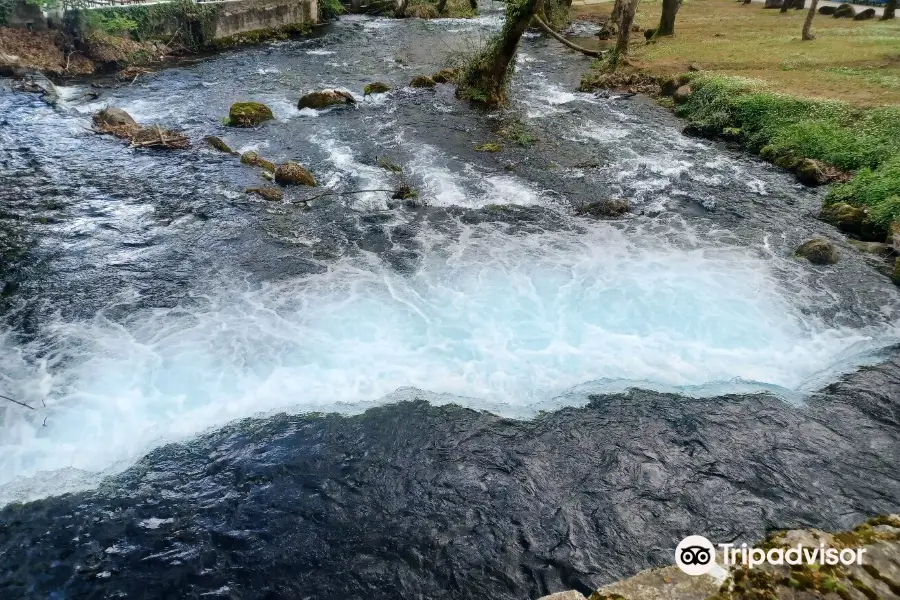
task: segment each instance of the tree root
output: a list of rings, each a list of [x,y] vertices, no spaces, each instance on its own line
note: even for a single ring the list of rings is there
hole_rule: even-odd
[[[552,29],[539,15],[535,14],[533,18],[538,24],[542,30],[567,47],[571,49],[582,53],[588,56],[597,58],[603,55],[603,52],[586,49],[570,41]]]

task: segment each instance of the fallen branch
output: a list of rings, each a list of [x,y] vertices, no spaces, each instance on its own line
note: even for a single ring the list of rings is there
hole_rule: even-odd
[[[600,51],[590,50],[577,45],[567,39],[552,29],[547,23],[543,21],[539,15],[535,14],[534,19],[538,24],[542,30],[567,47],[571,49],[582,53],[588,56],[597,58],[604,54]]]
[[[19,401],[15,400],[4,395],[0,395],[0,398],[7,400],[16,404],[35,411],[34,407],[31,407],[31,406]]]

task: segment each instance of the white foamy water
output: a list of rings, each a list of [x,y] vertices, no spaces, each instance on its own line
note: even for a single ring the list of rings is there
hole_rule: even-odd
[[[40,362],[34,351],[4,340],[0,354],[6,392],[39,407],[36,412],[4,405],[0,458],[0,485],[49,471],[66,470],[60,481],[84,484],[67,469],[95,472],[125,466],[162,441],[183,438],[238,418],[276,410],[355,410],[409,385],[514,415],[526,415],[570,389],[593,381],[633,379],[665,386],[700,386],[737,379],[795,389],[844,354],[879,344],[868,331],[830,330],[781,296],[768,264],[737,249],[681,250],[645,235],[643,243],[603,223],[587,234],[554,233],[513,236],[488,226],[468,228],[459,240],[434,239],[418,272],[407,276],[385,269],[377,260],[337,263],[327,273],[262,287],[218,282],[193,307],[144,311],[114,323],[102,313],[87,321],[47,323]],[[0,491],[0,499],[46,493],[52,486],[43,474],[35,485],[19,483]]]

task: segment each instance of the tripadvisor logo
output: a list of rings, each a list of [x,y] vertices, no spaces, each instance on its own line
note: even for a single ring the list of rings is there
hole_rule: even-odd
[[[750,547],[745,543],[738,546],[733,543],[718,544],[718,554],[715,547],[706,537],[694,535],[684,538],[675,549],[675,562],[679,569],[689,575],[695,576],[709,573],[717,563],[717,555],[721,559],[719,563],[723,568],[741,564],[750,568],[764,564],[777,565],[787,565],[816,564],[822,566],[861,564],[866,549],[843,548],[845,549],[828,548],[823,543],[816,547],[805,547],[800,544],[792,547],[767,549]]]

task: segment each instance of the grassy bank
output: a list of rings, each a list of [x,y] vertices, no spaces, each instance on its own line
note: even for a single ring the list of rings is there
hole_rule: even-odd
[[[900,252],[900,21],[856,21],[817,15],[812,26],[817,39],[805,42],[799,38],[805,10],[785,13],[764,9],[761,4],[744,5],[732,0],[686,0],[678,14],[675,36],[647,42],[635,33],[626,70],[614,77],[635,86],[673,78],[690,87],[690,93],[675,109],[694,134],[734,141],[809,182],[838,181],[829,190],[821,216],[845,232],[865,240],[891,243]],[[657,26],[662,2],[642,0],[637,21],[642,28]],[[583,79],[584,89],[610,82],[598,63]],[[576,8],[580,18],[601,18],[609,12],[610,3]]]
[[[816,39],[810,42],[801,41],[800,36],[805,10],[791,10],[783,14],[776,10],[765,10],[760,3],[745,5],[734,0],[685,0],[677,15],[675,35],[646,45],[642,35],[635,35],[630,52],[630,60],[636,68],[655,75],[666,76],[687,71],[690,64],[698,65],[704,72],[733,75],[760,80],[771,90],[802,97],[843,100],[858,106],[873,106],[900,103],[900,19],[884,22],[876,20],[856,21],[817,15],[812,23]],[[644,29],[658,26],[662,0],[640,0],[636,23]],[[574,8],[580,18],[595,19],[609,14],[612,2]]]

